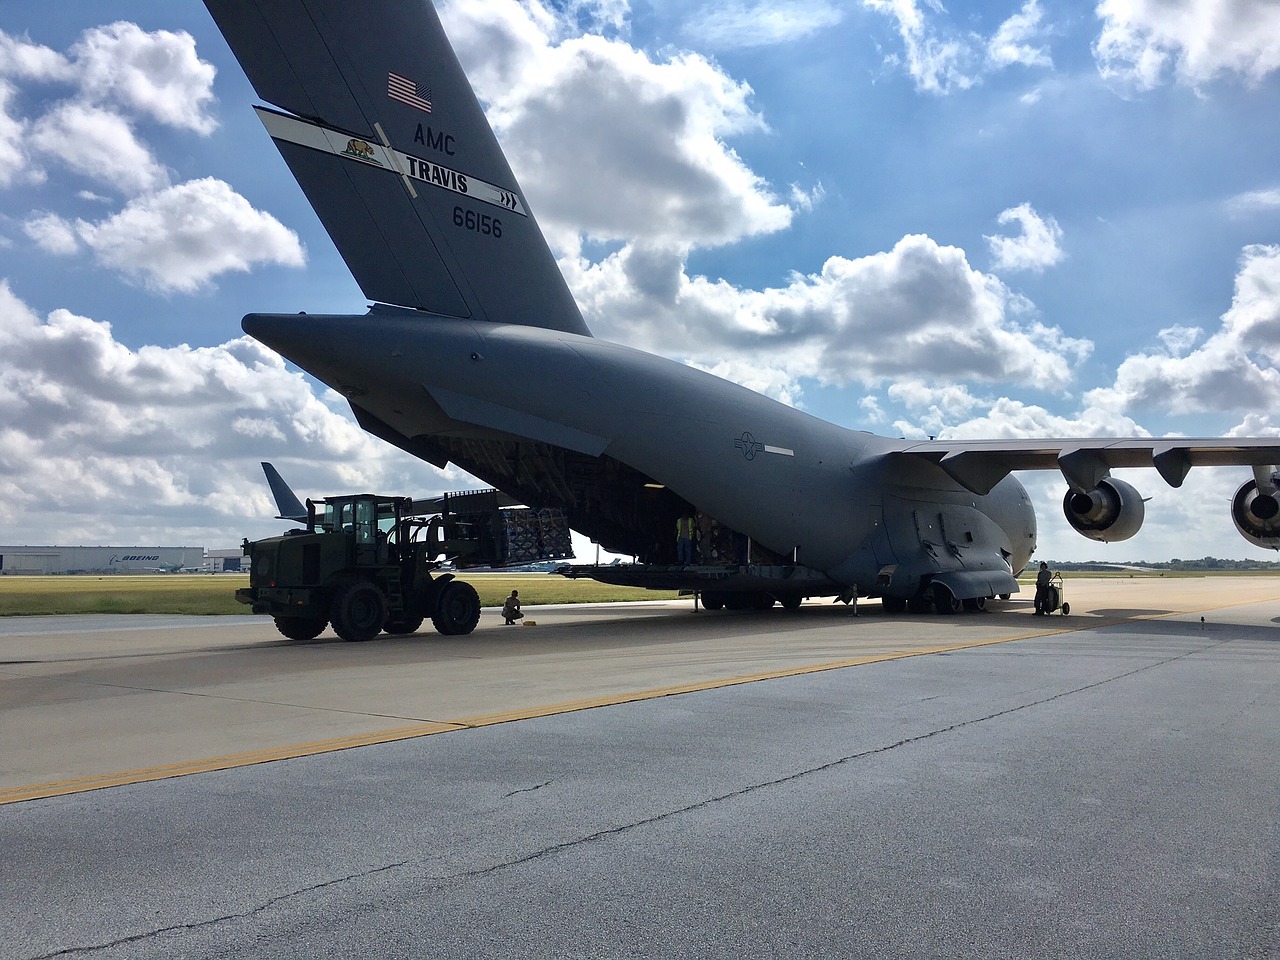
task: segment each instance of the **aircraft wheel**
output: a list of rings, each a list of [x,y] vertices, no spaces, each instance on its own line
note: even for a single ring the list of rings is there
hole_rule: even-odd
[[[986,606],[986,598],[975,598],[965,599],[963,602],[964,609],[971,611],[976,611],[980,612],[985,610]]]
[[[441,588],[432,622],[437,631],[445,635],[466,635],[473,631],[480,618],[480,601],[477,593],[471,585],[462,581],[452,580]]]
[[[725,607],[730,610],[745,610],[751,607],[751,598],[749,594],[738,592],[730,592],[725,595],[724,602]]]
[[[371,582],[359,581],[340,588],[332,603],[330,620],[335,631],[342,639],[351,642],[362,642],[370,640],[380,632],[386,618],[386,602],[381,592]]]
[[[934,606],[937,613],[945,615],[951,615],[959,612],[962,607],[962,602],[954,597],[950,591],[940,586],[935,588],[934,595]]]
[[[410,635],[417,632],[424,620],[423,616],[411,616],[396,620],[388,620],[383,627],[384,632],[390,635]]]
[[[1063,616],[1069,615],[1070,609],[1069,603],[1064,602],[1061,607],[1061,611]]]
[[[912,614],[928,613],[932,607],[932,604],[929,598],[922,595],[910,598],[907,602],[907,608]]]
[[[760,610],[767,610],[772,608],[776,604],[776,599],[772,594],[764,592],[757,592],[751,595],[751,600],[750,604],[753,609]]]
[[[700,593],[701,601],[704,608],[709,611],[718,611],[724,608],[725,604],[725,599],[724,595],[718,592],[711,591]]]
[[[900,614],[905,613],[908,607],[908,602],[905,598],[885,596],[881,598],[882,607],[885,613],[892,614]]]
[[[329,624],[326,618],[287,617],[279,616],[274,618],[275,626],[282,635],[291,641],[309,641],[315,639],[325,628]]]
[[[795,610],[799,609],[804,599],[801,595],[795,594],[796,595],[789,594],[783,596],[780,601],[784,609],[789,610]]]
[[[1009,600],[1012,594],[1007,593],[999,594],[999,600],[1005,601]]]

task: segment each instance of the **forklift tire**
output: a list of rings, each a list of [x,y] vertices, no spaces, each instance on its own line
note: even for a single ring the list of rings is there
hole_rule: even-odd
[[[287,640],[304,642],[315,639],[325,628],[328,624],[328,620],[321,618],[293,617],[276,616],[274,620],[277,629]]]
[[[410,635],[416,633],[425,619],[421,616],[413,616],[397,620],[389,620],[384,624],[383,632],[390,635]]]
[[[381,592],[371,583],[363,580],[340,587],[332,602],[330,619],[334,630],[343,640],[351,642],[364,642],[372,639],[382,630],[386,617],[386,602]]]
[[[435,613],[432,617],[432,622],[437,631],[444,635],[456,636],[470,634],[478,623],[480,616],[480,601],[477,593],[471,585],[463,581],[451,580],[440,589]]]

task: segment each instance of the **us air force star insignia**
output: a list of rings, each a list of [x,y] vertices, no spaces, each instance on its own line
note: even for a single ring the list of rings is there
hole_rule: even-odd
[[[744,432],[741,436],[734,441],[735,446],[741,450],[748,461],[754,460],[757,453],[762,451],[766,448],[763,443],[756,441],[752,433],[748,432]]]

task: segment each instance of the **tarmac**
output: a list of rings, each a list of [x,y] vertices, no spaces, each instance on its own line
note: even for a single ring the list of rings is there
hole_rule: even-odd
[[[1086,628],[1280,598],[1280,577],[1068,580],[1065,590],[1072,616],[1031,617],[1029,597],[994,603],[986,614],[885,616],[876,602],[863,602],[856,620],[849,607],[811,600],[798,612],[694,612],[692,600],[530,608],[525,624],[506,627],[496,610],[486,610],[475,633],[462,639],[439,636],[427,626],[414,637],[384,637],[365,644],[345,644],[328,631],[311,644],[285,641],[267,617],[85,616],[0,619],[0,758],[0,803],[333,750],[756,680],[952,650]]]
[[[1280,794],[1280,578],[1068,579],[1071,616],[1032,617],[1028,598],[957,616],[886,616],[870,601],[859,612],[814,600],[797,611],[695,613],[690,602],[526,608],[531,625],[507,627],[489,610],[472,636],[287,643],[266,618],[65,617],[0,620],[0,930],[0,956],[406,956],[1258,956],[1276,953]]]

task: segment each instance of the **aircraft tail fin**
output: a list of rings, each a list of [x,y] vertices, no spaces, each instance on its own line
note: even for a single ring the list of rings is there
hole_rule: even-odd
[[[269,462],[261,462],[268,483],[276,502],[279,513],[277,519],[290,520],[301,523],[306,523],[308,515],[306,509],[275,467]]]
[[[372,300],[452,316],[549,328],[591,335],[430,2],[395,0],[206,0],[206,5],[260,97],[288,113],[258,108],[260,117],[365,295]]]

